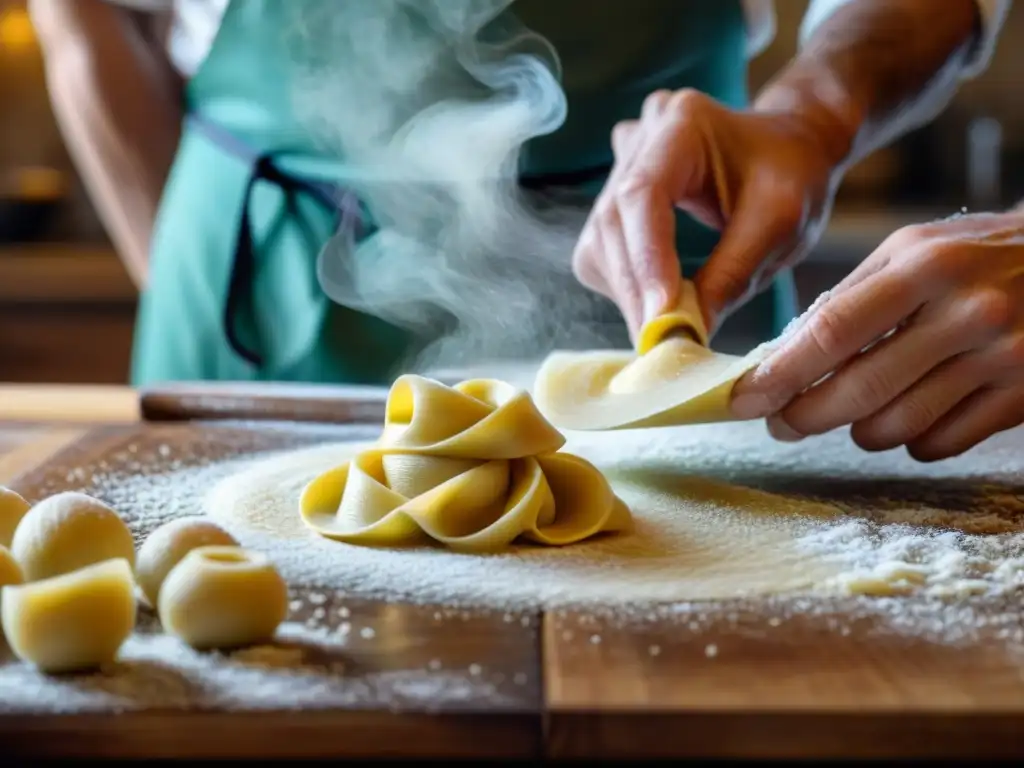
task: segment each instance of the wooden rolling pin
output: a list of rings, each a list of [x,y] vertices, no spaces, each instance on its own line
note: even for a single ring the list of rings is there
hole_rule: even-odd
[[[150,421],[227,420],[282,421],[333,423],[383,423],[388,388],[335,385],[300,385],[269,383],[227,382],[191,382],[153,385],[137,390],[129,387],[65,385],[0,385],[0,421],[30,423],[37,422],[95,424],[128,423],[142,419]]]
[[[383,423],[388,387],[344,385],[229,382],[190,382],[153,385],[140,389],[138,399],[141,417],[148,421],[224,420],[284,421],[336,424]]]

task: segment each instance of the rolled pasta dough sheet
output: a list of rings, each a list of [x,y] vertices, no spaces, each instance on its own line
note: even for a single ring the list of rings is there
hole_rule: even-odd
[[[555,352],[541,364],[534,385],[534,400],[546,418],[558,428],[581,431],[627,429],[729,421],[735,420],[729,407],[732,388],[738,379],[767,357],[771,345],[762,345],[743,357],[714,352],[707,348],[707,335],[692,283],[686,282],[678,308],[647,324],[641,331],[636,351],[615,351]]]

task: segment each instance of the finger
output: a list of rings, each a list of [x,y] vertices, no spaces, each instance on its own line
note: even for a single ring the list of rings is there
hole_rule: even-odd
[[[616,155],[616,160],[605,187],[609,194],[614,194],[620,187],[623,179],[631,174],[635,165],[648,154],[642,150],[649,142],[652,135],[657,132],[661,119],[672,99],[672,92],[665,90],[660,90],[651,93],[643,102],[640,119],[636,121],[627,121],[617,135],[613,129],[613,151]],[[615,147],[617,141],[621,150],[621,158]]]
[[[912,387],[879,411],[853,424],[850,435],[858,446],[869,451],[885,451],[912,442],[924,434],[962,401],[990,380],[993,372],[990,358],[983,353],[969,352],[946,361]]]
[[[791,336],[787,338],[750,374],[735,387],[732,409],[738,418],[758,418],[779,411],[797,395],[843,365],[856,354],[891,331],[921,307],[928,294],[929,286],[926,280],[894,265],[867,278],[850,289],[827,298]]]
[[[797,396],[783,411],[785,422],[798,433],[804,435],[821,434],[866,418],[883,408],[924,378],[941,363],[989,341],[995,332],[990,324],[984,295],[938,303],[927,308],[904,327],[855,357],[832,375]]]
[[[766,426],[771,437],[780,442],[797,442],[807,437],[793,429],[786,421],[783,413],[777,413],[770,416],[766,419]]]
[[[820,306],[832,297],[852,288],[885,268],[891,263],[894,252],[902,252],[906,249],[902,244],[911,239],[908,233],[911,228],[904,228],[892,234],[874,251],[863,260],[849,273],[833,287],[820,294],[803,313],[785,328],[780,336],[776,341],[781,344],[806,325],[807,320],[812,317]],[[914,240],[914,246],[919,248],[919,243]]]
[[[623,121],[615,125],[612,132],[612,143],[613,153],[617,163],[632,155],[640,129],[638,121],[632,120],[627,121]]]
[[[602,265],[606,256],[601,246],[600,222],[614,205],[612,198],[618,180],[628,166],[633,152],[642,134],[642,127],[638,121],[624,121],[614,126],[612,134],[612,145],[616,159],[605,185],[595,200],[582,229],[572,258],[573,270],[578,280],[588,288],[610,299],[615,300],[614,293],[607,281]]]
[[[952,457],[965,452],[995,434],[1017,426],[1024,422],[1024,388],[1019,383],[1005,388],[987,388],[979,390],[965,399],[930,429],[908,445],[908,452],[919,461],[932,462]]]
[[[573,255],[573,272],[577,280],[587,288],[608,298],[612,298],[611,292],[605,280],[604,275],[599,266],[598,256],[600,252],[597,242],[599,238],[596,221],[588,221],[582,232]]]
[[[617,200],[623,236],[635,284],[643,305],[642,322],[646,323],[661,314],[674,304],[678,297],[681,269],[675,242],[676,231],[674,211],[671,201],[663,192],[663,180],[641,176],[635,179],[626,179]]]
[[[640,117],[641,121],[655,121],[662,116],[670,109],[676,94],[675,92],[667,89],[658,89],[647,96],[642,104]]]
[[[676,246],[676,227],[673,197],[667,193],[671,175],[678,169],[680,145],[687,143],[674,123],[668,123],[661,119],[673,103],[673,94],[666,91],[656,91],[645,100],[642,119],[650,129],[630,136],[623,132],[619,141],[632,141],[632,161],[616,180],[614,197],[622,227],[622,233],[632,270],[634,283],[642,305],[641,324],[648,322],[669,309],[677,301],[682,273]]]
[[[618,207],[613,205],[597,221],[598,244],[602,254],[599,264],[610,293],[610,297],[618,306],[623,315],[631,336],[635,338],[643,322],[643,300],[630,257],[624,234]]]
[[[832,292],[837,293],[850,289],[888,266],[894,259],[906,254],[920,249],[927,236],[925,229],[918,225],[910,225],[897,230],[884,239],[882,243],[833,288]]]
[[[724,229],[719,243],[695,277],[696,286],[711,328],[718,326],[731,308],[747,296],[764,263],[779,259],[781,250],[791,243],[800,222],[801,212],[799,207],[784,203],[778,207],[767,206],[761,192],[765,188],[759,185],[752,185],[745,188],[737,201],[735,211]],[[792,198],[788,190],[782,197],[786,202]],[[750,192],[757,188],[756,197]]]

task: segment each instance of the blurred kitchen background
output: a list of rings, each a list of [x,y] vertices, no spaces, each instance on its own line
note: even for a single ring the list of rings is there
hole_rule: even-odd
[[[23,0],[0,0],[0,381],[122,383],[127,380],[136,292],[96,217],[71,164],[49,107],[41,61]],[[905,224],[944,216],[965,207],[971,210],[1005,206],[1024,197],[1024,100],[1020,84],[1024,66],[1024,3],[1013,8],[989,70],[963,88],[951,108],[934,123],[869,158],[852,171],[843,186],[830,229],[817,250],[798,272],[801,300],[806,304],[844,275],[891,231]],[[795,50],[798,25],[806,6],[805,0],[777,0],[778,35],[771,48],[751,65],[751,88],[757,89]]]

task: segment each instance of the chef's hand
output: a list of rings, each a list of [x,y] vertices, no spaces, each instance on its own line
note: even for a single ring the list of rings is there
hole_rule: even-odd
[[[776,273],[802,257],[817,239],[829,211],[836,179],[836,163],[826,150],[821,131],[796,116],[731,110],[695,90],[657,91],[646,99],[639,120],[620,123],[613,132],[614,167],[582,231],[574,256],[574,273],[583,284],[617,302],[634,337],[641,324],[676,304],[681,277],[675,239],[674,208],[682,209],[703,223],[722,231],[721,241],[694,280],[712,334],[729,313],[768,285]]]
[[[1014,211],[1000,214],[980,214],[901,229],[891,236],[813,310],[762,365],[738,383],[734,391],[733,410],[742,418],[766,416],[773,436],[791,441],[851,424],[853,441],[866,450],[885,450],[905,445],[913,458],[929,462],[960,454],[994,434],[1024,422],[1024,212]]]

